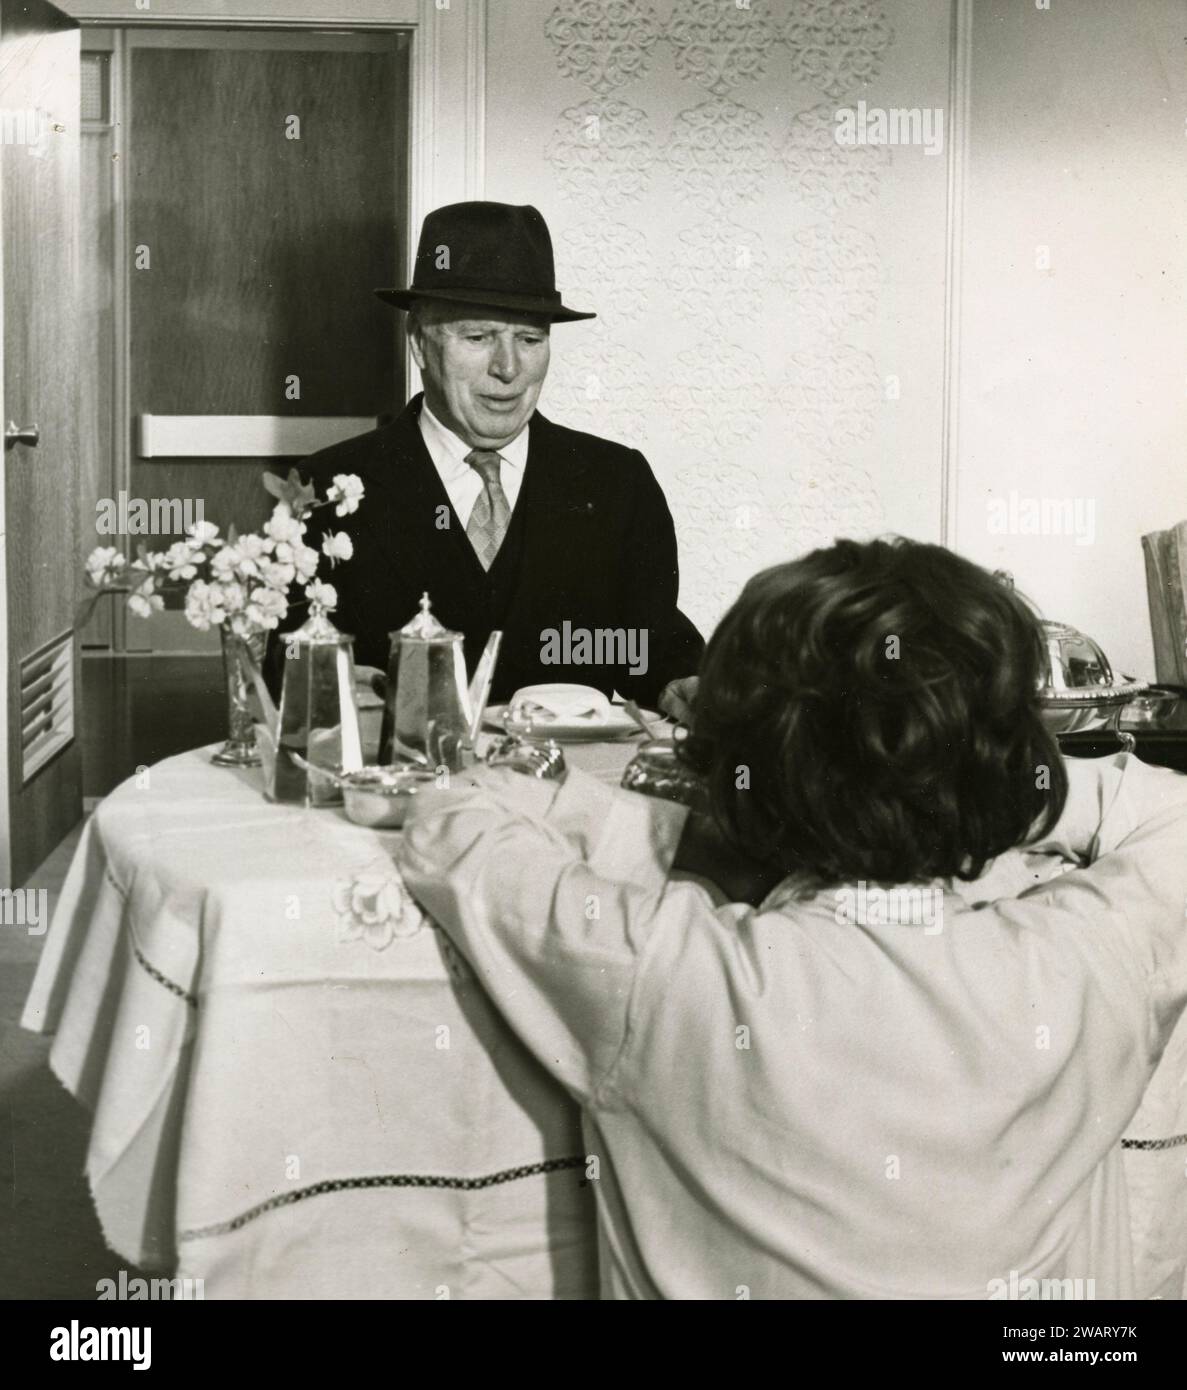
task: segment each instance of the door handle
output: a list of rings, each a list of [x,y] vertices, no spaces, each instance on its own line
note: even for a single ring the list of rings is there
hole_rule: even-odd
[[[23,444],[30,447],[35,447],[39,444],[40,436],[40,430],[37,424],[22,427],[17,425],[14,421],[9,421],[5,429],[4,438],[4,447],[6,451],[10,449],[17,444]]]

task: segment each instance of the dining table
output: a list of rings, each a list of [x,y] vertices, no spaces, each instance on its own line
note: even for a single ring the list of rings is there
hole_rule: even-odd
[[[202,747],[140,770],[99,803],[81,833],[23,1015],[23,1027],[54,1034],[49,1065],[66,1088],[94,1114],[85,1172],[107,1244],[137,1270],[176,1278],[208,1298],[582,1298],[598,1296],[595,1216],[578,1109],[505,1024],[461,957],[408,895],[392,862],[399,832],[355,824],[337,807],[278,804],[264,798],[261,770],[218,767]],[[617,785],[637,739],[566,748],[568,762]]]
[[[202,747],[139,770],[102,801],[86,823],[63,888],[21,1023],[54,1036],[49,1061],[60,1082],[94,1115],[85,1170],[106,1243],[135,1269],[188,1282],[207,1298],[372,1299],[595,1299],[598,1288],[595,1206],[578,1108],[504,1023],[464,960],[408,894],[392,861],[400,832],[354,824],[337,808],[267,801],[260,770],[217,767]],[[1137,1292],[1143,1297],[1187,1296],[1187,1022],[1182,1021],[1122,1142]],[[639,740],[567,745],[567,762],[616,785]],[[1034,883],[1033,867],[1019,862],[1015,881]],[[993,869],[1010,892],[1004,856]]]

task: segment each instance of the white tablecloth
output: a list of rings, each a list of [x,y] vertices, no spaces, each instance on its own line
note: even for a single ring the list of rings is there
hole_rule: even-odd
[[[577,1111],[501,1021],[459,957],[406,894],[390,861],[395,835],[354,826],[341,812],[271,805],[260,794],[260,774],[214,768],[207,749],[166,760],[105,798],[89,822],[68,876],[24,1016],[25,1027],[57,1033],[49,1062],[65,1086],[95,1113],[86,1171],[106,1238],[115,1251],[139,1267],[203,1279],[205,1297],[596,1297],[594,1214]],[[616,778],[632,747],[578,751],[576,757]]]

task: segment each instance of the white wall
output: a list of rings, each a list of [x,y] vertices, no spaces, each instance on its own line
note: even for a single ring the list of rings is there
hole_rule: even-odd
[[[934,540],[940,536],[947,157],[916,148],[843,150],[834,139],[836,109],[863,99],[871,106],[947,105],[951,6],[947,0],[876,0],[866,10],[886,23],[856,33],[838,22],[813,38],[822,67],[809,71],[804,36],[788,28],[808,8],[780,0],[740,8],[730,0],[663,0],[626,8],[595,3],[602,26],[585,34],[568,23],[578,8],[551,0],[517,0],[488,6],[486,186],[490,198],[538,205],[553,229],[561,288],[575,307],[597,309],[599,320],[555,329],[554,364],[540,408],[559,421],[635,444],[646,452],[670,499],[682,545],[682,603],[707,631],[755,569],[841,535],[896,530]],[[797,116],[814,110],[816,145],[794,144]]]
[[[1187,164],[1184,159],[1187,82],[1183,60],[1187,6],[1180,0],[1055,0],[1045,12],[1026,0],[975,0],[961,354],[960,434],[956,546],[985,565],[1006,567],[1049,614],[1073,622],[1096,637],[1116,666],[1145,678],[1154,676],[1140,536],[1187,518],[1187,380],[1183,352],[1187,304]],[[1084,524],[1095,513],[1090,545],[1065,535],[992,534],[989,501],[1007,502],[1014,491],[1021,521],[1023,499],[1078,499]],[[1041,247],[1049,248],[1049,268],[1040,268]]]

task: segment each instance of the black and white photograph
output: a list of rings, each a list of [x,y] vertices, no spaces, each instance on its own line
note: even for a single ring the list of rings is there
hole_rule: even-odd
[[[46,1305],[24,1335],[30,1366],[98,1360],[169,1373],[220,1353],[213,1318],[159,1305],[414,1302],[768,1301],[850,1305],[843,1334],[859,1342],[893,1304],[994,1304],[967,1334],[984,1363],[1154,1364],[1139,1323],[1187,1288],[1187,0],[0,0],[0,643],[6,654],[0,869],[0,1302]]]

